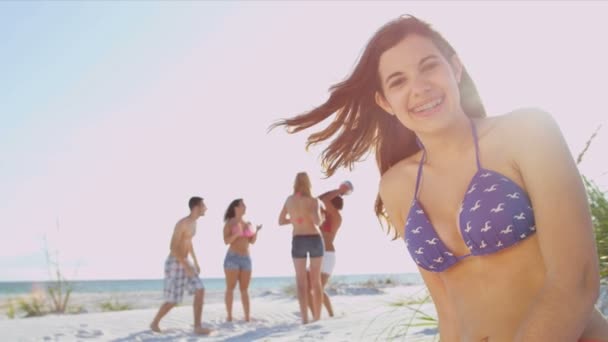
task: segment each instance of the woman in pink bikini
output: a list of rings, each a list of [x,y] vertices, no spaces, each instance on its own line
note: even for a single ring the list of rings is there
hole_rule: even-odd
[[[412,260],[416,263],[433,299],[438,316],[441,341],[608,341],[608,323],[594,306],[599,292],[598,260],[587,198],[580,175],[558,126],[550,115],[537,109],[526,108],[488,118],[473,81],[452,46],[428,24],[412,16],[402,16],[384,25],[371,38],[349,77],[332,87],[328,101],[308,112],[278,123],[293,133],[312,127],[334,115],[333,122],[309,137],[308,144],[330,141],[321,158],[329,177],[340,167],[351,168],[374,150],[381,177],[375,211],[403,240]],[[514,67],[506,60],[495,64],[508,68]]]
[[[250,322],[250,305],[248,289],[252,273],[252,264],[249,252],[249,245],[256,242],[258,231],[262,228],[262,224],[254,228],[250,222],[246,222],[243,218],[246,211],[246,207],[242,199],[236,199],[230,203],[224,216],[225,225],[223,231],[224,241],[229,247],[224,260],[224,267],[226,283],[225,301],[227,313],[227,321],[232,321],[233,317],[232,313],[233,293],[237,283],[239,284],[240,294],[243,307],[245,321]]]
[[[308,292],[312,290],[313,321],[319,320],[323,293],[322,291],[320,273],[324,247],[319,226],[321,222],[321,202],[311,194],[311,183],[307,173],[301,172],[296,175],[292,194],[287,198],[279,216],[279,225],[291,224],[293,228],[292,249],[291,253],[296,274],[296,282],[299,305],[303,324],[308,324]],[[307,257],[311,258],[309,268],[311,289],[308,289],[307,272]]]

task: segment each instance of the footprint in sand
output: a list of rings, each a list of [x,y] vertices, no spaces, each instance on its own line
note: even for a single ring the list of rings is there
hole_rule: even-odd
[[[98,337],[103,336],[103,332],[100,330],[89,330],[91,331],[83,330],[78,330],[75,336],[75,337],[80,338],[94,338]]]
[[[311,323],[307,324],[304,326],[306,330],[314,330],[321,329],[321,325],[319,323],[315,322],[316,323]]]

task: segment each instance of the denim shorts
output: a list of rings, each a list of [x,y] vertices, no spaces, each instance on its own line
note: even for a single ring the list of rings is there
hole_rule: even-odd
[[[240,255],[234,252],[228,251],[225,257],[224,262],[224,269],[231,269],[248,271],[252,271],[252,264],[250,256],[244,255]]]
[[[292,258],[307,258],[308,254],[311,258],[316,257],[322,257],[324,253],[324,244],[321,235],[317,234],[311,235],[297,235],[293,236],[292,243]]]

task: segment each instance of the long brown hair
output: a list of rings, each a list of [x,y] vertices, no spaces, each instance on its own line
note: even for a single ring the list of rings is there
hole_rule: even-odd
[[[376,92],[382,92],[378,70],[380,57],[383,53],[396,45],[410,34],[416,34],[431,40],[446,59],[455,55],[455,51],[449,43],[428,24],[412,16],[401,16],[380,28],[369,41],[351,75],[343,81],[330,87],[330,97],[325,103],[310,111],[288,119],[279,120],[269,128],[285,126],[289,133],[295,133],[320,123],[335,113],[333,120],[326,128],[310,135],[307,140],[306,148],[326,140],[335,135],[335,137],[321,155],[323,169],[327,177],[333,175],[337,168],[342,167],[352,170],[355,163],[364,159],[370,151],[375,151],[376,161],[381,175],[401,160],[414,154],[420,149],[415,141],[415,134],[401,123],[396,117],[386,112],[377,105],[374,97]],[[459,85],[461,106],[468,117],[485,117],[486,113],[476,88],[468,72],[463,67],[463,74]],[[380,221],[386,221],[389,233],[392,226],[379,195],[376,197],[375,212]]]

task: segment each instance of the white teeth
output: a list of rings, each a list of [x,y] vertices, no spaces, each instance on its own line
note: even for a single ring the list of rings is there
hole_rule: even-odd
[[[433,101],[427,103],[421,106],[415,107],[412,111],[417,113],[418,112],[424,111],[430,109],[431,109],[441,104],[442,100],[441,98],[440,98]]]

